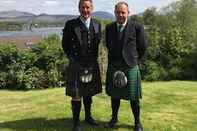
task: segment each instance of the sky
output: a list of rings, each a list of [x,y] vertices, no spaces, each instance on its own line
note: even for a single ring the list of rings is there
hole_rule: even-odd
[[[32,13],[37,14],[37,15],[42,13],[53,14],[67,14],[78,15],[78,1],[80,0],[0,0],[0,11],[4,11],[13,10],[28,12]],[[129,5],[129,9],[131,13],[131,14],[135,14],[140,13],[146,10],[147,8],[151,7],[155,7],[158,9],[162,9],[160,8],[164,7],[177,0],[121,0],[127,2]],[[94,11],[107,11],[105,12],[113,13],[114,9],[114,5],[120,0],[93,0],[94,7]]]

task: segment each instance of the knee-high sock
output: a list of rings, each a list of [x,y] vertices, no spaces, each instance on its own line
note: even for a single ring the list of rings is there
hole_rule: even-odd
[[[73,122],[74,126],[78,124],[79,124],[79,120],[81,107],[81,101],[73,101],[72,99],[71,103],[72,107],[73,118]]]
[[[90,118],[91,116],[91,111],[92,97],[90,96],[84,96],[83,98],[83,102],[85,110],[85,118]]]
[[[120,99],[112,98],[111,97],[111,101],[112,115],[112,119],[117,119],[119,109],[120,105]]]
[[[134,116],[135,121],[135,125],[136,124],[140,123],[140,108],[139,101],[130,101],[131,108]]]

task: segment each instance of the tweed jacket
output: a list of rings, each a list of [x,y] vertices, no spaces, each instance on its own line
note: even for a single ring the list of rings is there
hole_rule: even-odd
[[[124,29],[124,36],[123,40],[122,56],[125,62],[128,66],[129,67],[134,67],[134,66],[139,64],[142,61],[145,54],[145,51],[147,47],[147,44],[145,38],[144,30],[143,26],[134,21],[130,19],[129,19]],[[117,23],[115,22],[112,23],[106,26],[106,44],[108,51],[108,62],[111,63],[112,58],[114,54],[112,53],[115,45],[118,40],[116,39],[118,38]]]

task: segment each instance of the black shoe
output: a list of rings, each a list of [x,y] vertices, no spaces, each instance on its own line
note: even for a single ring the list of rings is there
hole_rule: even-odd
[[[77,125],[73,126],[73,127],[72,131],[81,131],[81,126],[80,125]]]
[[[91,116],[86,118],[85,117],[85,121],[89,124],[94,126],[98,126],[99,124],[95,121],[97,120],[94,120]]]
[[[114,128],[118,120],[113,118],[107,123],[107,127],[112,128]]]
[[[141,123],[137,123],[139,124],[135,124],[134,131],[143,131],[143,128]]]

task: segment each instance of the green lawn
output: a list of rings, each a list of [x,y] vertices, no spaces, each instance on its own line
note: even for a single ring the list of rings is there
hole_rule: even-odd
[[[0,131],[24,131],[28,130],[43,131],[70,131],[72,124],[70,105],[70,98],[64,95],[64,88],[57,88],[55,89],[40,90],[26,91],[14,91],[0,90]],[[143,98],[141,102],[142,111],[141,116],[142,121],[145,131],[197,131],[197,82],[179,81],[173,81],[169,82],[143,82]],[[103,93],[94,97],[93,110],[93,116],[100,122],[100,126],[95,128],[88,125],[83,121],[84,117],[84,111],[82,107],[81,118],[82,122],[83,131],[109,131],[109,129],[105,128],[104,125],[110,118],[110,98]],[[119,122],[117,126],[113,131],[124,131],[133,130],[133,118],[129,105],[128,101],[122,101],[120,110],[119,115]]]

